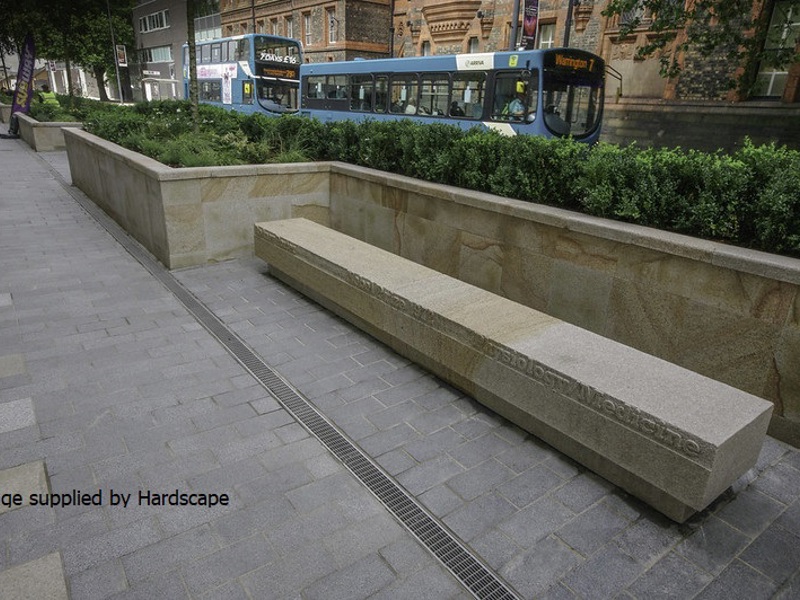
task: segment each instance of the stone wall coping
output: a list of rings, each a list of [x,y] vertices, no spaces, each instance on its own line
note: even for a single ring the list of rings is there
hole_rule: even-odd
[[[70,129],[64,130],[65,140],[72,137],[81,139],[83,142],[97,150],[121,160],[132,169],[136,170],[156,179],[160,179],[160,174],[171,169],[162,163],[139,153],[129,150],[119,145],[82,130]]]
[[[729,268],[755,275],[767,277],[800,286],[800,259],[753,250],[638,225],[587,215],[574,211],[457,188],[340,162],[333,162],[331,172],[354,176],[377,183],[452,201],[464,205],[508,215],[579,233],[637,246],[693,260],[699,260],[721,267]]]
[[[201,178],[218,178],[249,177],[262,175],[295,174],[326,172],[330,171],[330,163],[286,163],[242,165],[212,167],[166,168],[170,170],[159,172],[160,181],[168,181]]]
[[[286,163],[205,167],[173,168],[142,154],[128,150],[119,145],[84,131],[73,132],[69,133],[82,139],[87,143],[110,154],[115,154],[119,156],[130,166],[160,181],[178,181],[191,179],[237,177],[245,177],[262,175],[289,174],[299,174],[313,172],[328,172],[330,168],[330,163],[323,162],[315,163]]]
[[[160,181],[176,181],[199,178],[258,176],[262,174],[295,174],[325,172],[355,177],[372,182],[451,201],[459,204],[527,220],[591,236],[595,236],[626,244],[630,244],[684,258],[703,261],[715,265],[800,286],[800,259],[743,248],[656,229],[592,216],[568,210],[435,183],[341,162],[298,163],[185,168],[171,168],[155,160],[76,128],[66,128],[64,136],[76,136],[104,152],[117,155],[131,167]]]
[[[35,119],[24,113],[15,113],[18,118],[28,123],[33,127],[58,128],[64,128],[83,129],[83,123],[75,121],[73,122],[69,121],[61,122],[43,122]]]

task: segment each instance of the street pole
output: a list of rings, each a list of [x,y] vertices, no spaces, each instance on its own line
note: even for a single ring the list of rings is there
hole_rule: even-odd
[[[108,18],[111,35],[112,47],[112,54],[114,61],[117,84],[120,105],[123,103],[123,98],[120,74],[114,31],[109,0],[106,0]]]
[[[517,49],[517,42],[519,22],[520,10],[520,4],[521,0],[514,0],[514,4],[512,22],[512,27],[511,38],[509,41],[509,50],[513,51]]]
[[[394,58],[394,37],[395,35],[394,18],[395,0],[390,0],[390,12],[389,35],[389,49],[388,58]]]
[[[563,47],[567,47],[569,46],[571,26],[572,26],[572,16],[575,4],[575,0],[569,0],[568,5],[566,20],[565,30],[564,35]]]

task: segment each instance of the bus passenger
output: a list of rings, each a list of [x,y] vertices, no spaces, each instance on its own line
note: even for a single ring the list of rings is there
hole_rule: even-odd
[[[457,101],[452,101],[450,109],[450,115],[456,117],[465,117],[465,112],[460,106]]]
[[[502,114],[504,117],[514,120],[522,120],[525,112],[525,102],[524,104],[525,97],[524,92],[517,91],[515,95],[506,105],[503,109]]]

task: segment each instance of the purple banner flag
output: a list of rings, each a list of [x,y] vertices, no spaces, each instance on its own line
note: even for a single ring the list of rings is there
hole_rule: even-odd
[[[20,57],[16,86],[12,106],[12,115],[17,112],[28,113],[32,97],[34,93],[33,84],[35,65],[35,48],[32,34],[29,33],[26,37],[23,46],[22,53]]]
[[[539,0],[525,0],[524,4],[523,21],[523,29],[521,43],[525,49],[531,49],[535,48],[538,22],[538,16]]]

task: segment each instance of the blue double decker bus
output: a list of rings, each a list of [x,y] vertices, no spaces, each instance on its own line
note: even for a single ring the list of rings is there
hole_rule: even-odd
[[[250,34],[196,43],[197,72],[200,101],[247,113],[259,112],[277,115],[296,112],[299,108],[299,70],[303,60],[302,48],[299,41],[279,36],[260,34]],[[188,55],[188,46],[184,44],[184,75],[185,97],[189,98]]]
[[[304,64],[300,68],[301,114],[325,121],[340,120],[384,120],[408,118],[427,123],[444,122],[470,128],[480,125],[511,135],[515,134],[573,138],[591,143],[599,138],[603,111],[605,63],[599,56],[573,48],[433,56]]]

